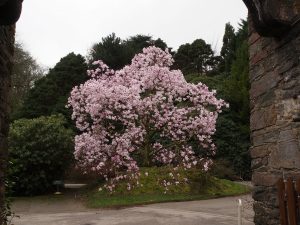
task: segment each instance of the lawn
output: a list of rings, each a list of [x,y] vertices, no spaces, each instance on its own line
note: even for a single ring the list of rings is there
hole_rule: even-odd
[[[227,180],[215,178],[205,173],[200,172],[199,170],[179,171],[181,178],[188,177],[189,181],[185,184],[169,186],[167,193],[161,184],[159,186],[159,182],[165,179],[169,179],[169,169],[163,167],[155,168],[142,168],[141,170],[140,183],[144,185],[128,191],[126,187],[126,183],[121,183],[112,194],[104,190],[100,192],[98,189],[101,184],[93,185],[78,190],[72,189],[66,190],[62,190],[63,195],[52,195],[54,194],[31,197],[22,197],[12,198],[13,201],[25,202],[27,201],[31,203],[40,204],[52,205],[54,204],[63,205],[63,202],[74,202],[71,204],[77,204],[82,201],[86,207],[93,208],[114,208],[130,206],[164,202],[172,202],[210,199],[215,198],[245,194],[250,192],[250,188],[244,185]],[[76,193],[77,198],[73,199]]]
[[[121,183],[119,187],[118,186],[113,194],[106,191],[98,191],[98,188],[89,191],[87,195],[86,202],[87,206],[93,208],[118,207],[164,202],[199,200],[246,194],[250,192],[250,187],[230,181],[213,177],[203,173],[198,170],[184,171],[180,171],[181,178],[188,177],[189,181],[185,184],[176,185],[170,186],[166,193],[165,190],[159,183],[164,179],[168,179],[169,173],[168,169],[164,168],[143,168],[141,171],[140,181],[143,185],[128,191],[125,183]]]

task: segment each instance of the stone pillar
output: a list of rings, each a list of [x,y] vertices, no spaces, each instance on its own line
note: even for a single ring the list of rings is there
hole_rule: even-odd
[[[7,149],[8,147],[7,138],[9,126],[9,102],[8,104],[11,81],[11,77],[13,57],[14,45],[15,26],[13,25],[11,26],[0,26],[0,214],[0,225],[4,224],[4,220],[3,216],[5,199],[4,200],[5,186],[5,174],[7,162]]]
[[[6,220],[5,203],[5,181],[7,162],[7,156],[8,144],[7,140],[9,125],[9,96],[11,85],[11,77],[13,61],[14,44],[15,32],[15,23],[18,19],[20,15],[22,7],[22,0],[0,0],[0,225],[4,225]]]
[[[250,118],[251,138],[252,146],[250,150],[252,158],[252,181],[254,185],[253,195],[255,216],[254,220],[256,225],[280,225],[276,183],[283,175],[286,177],[300,177],[300,24],[299,20],[294,20],[294,22],[289,24],[289,29],[273,34],[260,36],[257,32],[256,26],[250,16],[249,46],[250,48],[250,81],[251,85],[250,94],[251,120]],[[297,19],[297,13],[293,16]]]

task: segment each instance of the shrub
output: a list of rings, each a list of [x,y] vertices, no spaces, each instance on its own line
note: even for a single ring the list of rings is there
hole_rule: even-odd
[[[54,115],[47,117],[41,117],[34,119],[23,119],[17,120],[10,126],[9,141],[9,156],[11,163],[9,170],[9,179],[12,184],[12,193],[15,195],[29,195],[42,194],[48,192],[51,188],[54,180],[62,178],[64,171],[69,165],[72,160],[73,145],[73,132],[70,130],[64,127],[66,120],[62,115]]]
[[[212,175],[220,179],[225,179],[234,181],[235,180],[239,180],[241,179],[236,173],[234,170],[233,163],[225,159],[217,159],[219,160],[215,160],[213,165],[210,171],[211,175]]]

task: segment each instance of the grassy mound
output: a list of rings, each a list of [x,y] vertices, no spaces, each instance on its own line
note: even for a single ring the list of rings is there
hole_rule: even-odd
[[[118,207],[153,203],[164,202],[178,201],[199,200],[220,197],[244,194],[250,192],[249,187],[226,180],[216,178],[203,173],[200,170],[178,171],[180,184],[167,186],[168,190],[167,191],[161,183],[165,180],[171,180],[170,175],[171,169],[164,167],[155,167],[151,168],[141,168],[141,176],[139,181],[141,185],[129,191],[127,189],[127,185],[125,182],[120,184],[115,190],[113,194],[103,191],[93,190],[88,194],[87,203],[88,206],[93,208],[104,207]],[[188,182],[181,182],[184,178],[188,178]]]

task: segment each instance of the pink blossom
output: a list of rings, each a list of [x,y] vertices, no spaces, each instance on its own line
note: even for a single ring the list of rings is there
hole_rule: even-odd
[[[143,53],[134,56],[131,64],[118,71],[111,70],[100,60],[93,63],[98,69],[87,71],[90,79],[83,84],[73,88],[67,105],[73,109],[72,117],[75,121],[77,127],[81,132],[75,139],[75,158],[79,167],[87,171],[91,170],[108,179],[107,189],[112,191],[117,183],[123,180],[137,180],[139,176],[139,167],[132,155],[138,153],[147,154],[148,161],[142,166],[150,166],[156,163],[187,168],[202,165],[202,169],[206,171],[211,163],[210,159],[197,156],[188,141],[192,138],[198,141],[199,145],[211,155],[215,154],[215,146],[212,140],[218,115],[226,104],[222,99],[216,99],[216,90],[210,91],[207,86],[201,83],[195,84],[187,83],[181,71],[169,69],[173,62],[171,54],[155,47],[144,48]],[[150,132],[158,134],[161,138],[154,142],[149,136]],[[134,186],[132,182],[127,188],[131,190]]]

